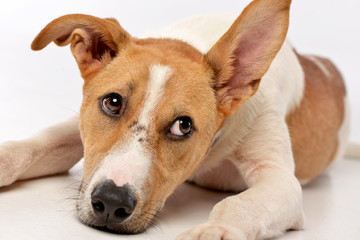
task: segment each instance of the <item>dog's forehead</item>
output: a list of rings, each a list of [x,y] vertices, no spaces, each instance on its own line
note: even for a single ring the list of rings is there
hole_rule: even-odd
[[[123,54],[120,52],[119,60],[130,64],[131,71],[147,72],[149,76],[152,65],[160,64],[171,68],[173,73],[172,79],[182,76],[183,80],[190,80],[194,76],[199,75],[201,71],[205,69],[203,60],[204,58],[203,54],[188,44],[182,41],[167,39],[143,39],[131,44],[130,44]],[[147,75],[146,79],[149,79]],[[144,79],[140,80],[143,82]]]
[[[180,41],[167,39],[143,39],[131,44],[125,49],[107,66],[103,72],[99,74],[99,81],[93,81],[96,86],[91,88],[98,92],[98,96],[114,90],[121,89],[128,92],[126,94],[134,96],[131,100],[136,101],[139,106],[143,102],[149,106],[153,106],[161,98],[166,99],[171,102],[177,102],[177,105],[184,105],[188,101],[193,101],[200,96],[204,96],[203,91],[209,92],[211,75],[208,67],[204,62],[204,55],[188,44]],[[176,107],[180,110],[181,106]]]
[[[203,54],[198,50],[187,43],[179,40],[173,39],[157,39],[150,38],[146,39],[140,39],[134,42],[135,45],[130,45],[130,48],[136,46],[139,52],[135,52],[135,54],[145,55],[146,54],[150,55],[165,62],[174,62],[178,61],[189,60],[194,63],[201,63],[203,60]]]
[[[131,44],[125,49],[92,80],[85,82],[84,93],[84,105],[94,103],[111,92],[115,92],[121,95],[125,101],[126,107],[118,127],[114,128],[114,131],[128,132],[129,128],[121,127],[136,125],[137,129],[153,130],[167,127],[176,117],[185,116],[193,117],[197,123],[205,123],[210,117],[208,115],[216,111],[216,105],[214,93],[211,84],[211,75],[207,65],[204,62],[204,58],[203,54],[199,52],[188,44],[178,41],[172,40],[156,40],[150,39]]]
[[[152,65],[161,65],[169,67],[173,71],[172,79],[182,79],[176,84],[181,85],[198,84],[197,81],[204,79],[209,72],[208,65],[204,64],[204,55],[192,46],[184,42],[170,39],[140,39],[130,43],[125,49],[121,50],[115,59],[99,73],[97,78],[101,81],[89,81],[102,86],[96,86],[97,89],[100,90],[118,83],[127,83],[131,87],[140,85],[142,86],[146,85],[149,79],[150,71]]]

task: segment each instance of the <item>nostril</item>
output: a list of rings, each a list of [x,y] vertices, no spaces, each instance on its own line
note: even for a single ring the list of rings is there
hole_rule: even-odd
[[[125,185],[120,187],[116,185],[112,180],[107,180],[100,183],[96,186],[91,194],[91,203],[93,211],[98,220],[108,223],[120,223],[131,216],[136,206],[137,199],[134,194],[131,190],[130,186]]]
[[[120,218],[126,218],[130,216],[132,212],[130,209],[121,208],[117,208],[119,209],[116,209],[114,213],[115,217]]]
[[[105,205],[99,200],[97,201],[93,201],[92,204],[93,209],[97,212],[101,213],[105,211]]]

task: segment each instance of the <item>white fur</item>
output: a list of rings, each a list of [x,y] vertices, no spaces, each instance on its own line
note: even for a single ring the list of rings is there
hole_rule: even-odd
[[[144,104],[144,106],[139,118],[139,123],[145,127],[148,127],[151,123],[153,114],[152,112],[156,107],[157,104],[161,98],[164,92],[166,82],[171,77],[172,71],[170,67],[157,64],[155,65],[151,65],[149,69],[150,73]]]
[[[112,179],[117,186],[122,186],[128,184],[136,187],[141,186],[144,180],[147,175],[150,164],[150,157],[143,148],[136,138],[133,138],[128,145],[120,147],[119,149],[116,145],[110,152],[103,160],[103,164],[96,172],[94,176],[91,181],[90,185],[96,184],[100,181],[104,179]]]
[[[223,14],[217,15],[211,15],[201,16],[190,18],[174,24],[172,26],[161,29],[158,31],[154,31],[145,35],[145,37],[161,38],[165,38],[176,39],[184,41],[191,45],[203,53],[206,53],[219,39],[228,29],[230,26],[236,19],[239,15]]]

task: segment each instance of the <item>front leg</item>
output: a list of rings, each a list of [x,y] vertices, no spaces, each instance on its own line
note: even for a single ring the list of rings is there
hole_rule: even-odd
[[[79,117],[73,117],[68,120],[48,128],[29,138],[21,141],[16,141],[6,142],[0,145],[0,187],[3,186],[9,185],[17,180],[32,178],[64,172],[68,170],[83,157],[83,147],[80,136],[79,125]]]
[[[227,198],[215,205],[206,223],[198,226],[180,236],[178,240],[211,239],[241,240],[244,239],[264,239],[278,235],[289,229],[302,229],[304,220],[302,205],[302,193],[300,184],[294,175],[294,166],[288,130],[284,121],[280,119],[276,121],[274,117],[267,116],[259,119],[254,125],[252,131],[243,139],[243,143],[232,157],[232,161],[236,166],[246,182],[248,189],[240,194]],[[275,120],[271,123],[268,122],[269,119]]]

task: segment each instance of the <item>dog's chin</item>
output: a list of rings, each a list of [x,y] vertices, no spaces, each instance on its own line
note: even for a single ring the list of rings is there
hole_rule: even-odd
[[[144,232],[149,224],[147,223],[139,222],[135,222],[128,220],[130,221],[125,223],[119,224],[107,224],[97,225],[92,223],[88,223],[84,221],[81,221],[85,224],[95,229],[111,233],[118,234],[136,234]]]
[[[134,216],[127,220],[122,223],[117,224],[113,223],[108,223],[100,221],[90,216],[91,217],[82,217],[82,215],[78,215],[79,218],[82,223],[90,227],[103,231],[119,234],[137,234],[145,231],[148,226],[152,221],[153,223],[153,218],[146,217],[146,219],[141,219]]]

